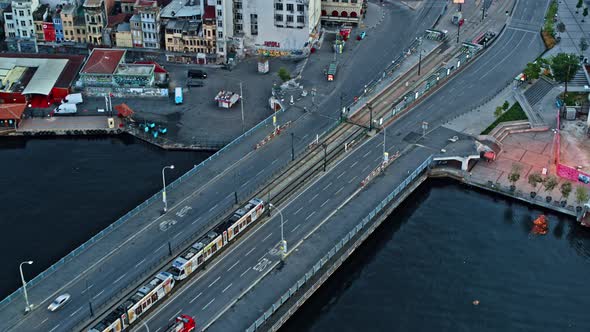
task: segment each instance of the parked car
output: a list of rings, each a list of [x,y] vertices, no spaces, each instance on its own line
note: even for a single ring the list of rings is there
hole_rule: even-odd
[[[70,297],[70,295],[66,293],[61,295],[60,295],[48,306],[48,310],[53,312],[57,310],[63,306],[69,301]]]
[[[189,78],[207,79],[207,73],[202,70],[195,69],[191,69],[190,71],[189,69],[187,74]]]
[[[204,85],[204,81],[202,80],[197,79],[193,79],[189,78],[187,82],[187,86],[191,87],[203,87]]]

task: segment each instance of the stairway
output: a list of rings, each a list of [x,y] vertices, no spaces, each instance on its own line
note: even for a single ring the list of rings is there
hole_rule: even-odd
[[[568,86],[575,87],[583,87],[589,85],[588,81],[584,72],[584,70],[581,66],[580,68],[576,73],[570,82],[568,82]]]
[[[554,87],[554,83],[550,81],[544,77],[542,77],[525,91],[524,96],[528,102],[528,104],[532,107],[541,101]],[[521,105],[524,109],[525,105]]]
[[[513,90],[514,97],[528,117],[530,124],[532,128],[539,127],[546,127],[544,120],[538,112],[534,111],[531,105],[528,100],[523,93],[519,90]],[[537,102],[545,96],[548,91],[547,91],[541,95],[536,92],[533,93],[534,99]],[[539,90],[546,88],[542,85],[542,89],[540,86]],[[540,98],[537,101],[536,98]]]

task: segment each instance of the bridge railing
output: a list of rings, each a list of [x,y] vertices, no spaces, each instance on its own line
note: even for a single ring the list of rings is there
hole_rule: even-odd
[[[130,219],[160,198],[162,194],[162,189],[124,215],[91,238],[32,279],[26,285],[31,287],[37,284],[60,267],[82,253],[86,249],[115,229]],[[257,130],[268,124],[272,124],[273,114],[262,121],[238,137],[206,159],[168,185],[166,189],[172,189],[195,174],[208,163],[217,158],[223,153],[239,143],[249,136],[253,135]],[[1,301],[0,302],[0,309],[15,299],[22,297],[22,286]],[[276,113],[285,112],[283,109]]]
[[[261,326],[286,302],[311,280],[330,259],[334,256],[359,232],[376,216],[394,200],[405,189],[427,168],[432,161],[432,155],[419,166],[392,192],[380,203],[332,248],[304,275],[291,287],[283,294],[279,297],[277,301],[273,304],[253,323],[246,329],[246,332],[254,332]]]

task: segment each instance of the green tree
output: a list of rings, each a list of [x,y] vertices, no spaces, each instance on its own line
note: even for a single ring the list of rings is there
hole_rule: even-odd
[[[540,73],[541,67],[539,63],[535,62],[531,62],[526,65],[526,67],[523,72],[526,76],[527,80],[534,79],[538,79],[540,75]]]
[[[281,67],[278,72],[278,76],[282,79],[280,80],[287,81],[291,79],[291,78],[290,74],[286,68],[282,67]]]
[[[561,186],[560,190],[563,197],[566,201],[569,196],[571,192],[572,188],[572,184],[569,182],[564,182]]]
[[[542,176],[538,173],[531,173],[528,177],[528,183],[532,185],[534,189],[535,187],[536,189],[537,184],[542,182],[543,180]]]
[[[502,108],[504,111],[509,110],[507,109],[511,106],[510,105],[508,101],[504,101],[503,106],[502,104]]]
[[[522,169],[522,167],[521,166],[517,164],[513,164],[512,167],[511,171],[508,175],[508,179],[510,183],[514,186],[514,185],[520,178],[520,173]]]
[[[494,115],[497,119],[498,118],[502,115],[504,111],[502,107],[503,106],[497,106],[494,112]]]
[[[559,22],[556,26],[557,30],[561,33],[565,32],[566,28],[565,24],[563,22]]]
[[[576,202],[580,205],[583,203],[589,202],[588,201],[589,197],[588,194],[588,190],[583,186],[578,186],[577,185],[575,194],[576,198]]]
[[[559,53],[551,58],[551,67],[555,80],[559,82],[568,82],[574,77],[580,66],[579,62],[579,58],[574,54]]]
[[[558,182],[555,176],[551,175],[547,177],[547,178],[544,182],[544,186],[546,191],[552,191],[556,186]]]
[[[588,9],[586,6],[583,11],[583,17],[582,22],[585,22],[585,17],[588,16]]]
[[[583,0],[578,0],[577,4],[576,5],[576,13],[579,13],[579,9],[582,8],[583,4]]]

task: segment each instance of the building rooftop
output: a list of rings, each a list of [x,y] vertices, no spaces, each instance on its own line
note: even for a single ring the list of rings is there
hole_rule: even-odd
[[[206,19],[215,19],[216,17],[216,15],[215,6],[211,6],[207,5],[205,7],[205,11],[203,17],[204,21]]]
[[[113,74],[119,64],[122,60],[126,52],[125,50],[117,49],[109,49],[95,48],[90,55],[86,63],[82,69],[81,73],[90,74]]]
[[[86,7],[101,7],[103,2],[103,0],[85,0],[83,6]]]
[[[65,14],[73,15],[76,9],[76,6],[72,4],[65,4],[62,9],[62,13]]]
[[[47,4],[41,4],[33,13],[33,20],[38,21],[43,21],[45,13],[48,11],[49,7],[49,5]]]
[[[187,18],[194,17],[202,15],[202,9],[201,0],[174,0],[161,10],[161,18]]]
[[[2,53],[0,63],[0,69],[10,70],[1,83],[9,88],[16,82],[12,80],[17,79],[22,86],[27,85],[22,91],[23,94],[34,94],[49,95],[68,63],[68,59],[34,58],[29,58],[28,55],[20,55],[20,57],[7,57]],[[27,78],[27,73],[32,73],[28,68],[36,68],[31,78]],[[13,70],[17,73],[11,74]],[[28,80],[27,84],[24,82]]]
[[[130,23],[126,23],[120,23],[117,27],[116,31],[119,32],[130,32]]]
[[[154,72],[155,66],[156,65],[140,64],[122,64],[118,66],[118,67],[115,74],[120,75],[143,75],[143,76],[152,74]]]
[[[112,28],[117,26],[123,23],[128,22],[131,16],[131,14],[125,13],[118,13],[120,14],[113,15],[108,17],[108,26],[106,27],[110,27]]]
[[[136,0],[134,4],[134,8],[141,7],[157,7],[158,5],[157,1],[153,0]]]
[[[24,104],[0,104],[0,119],[3,120],[16,119],[20,119],[22,116],[26,107],[26,104],[22,103]]]
[[[180,19],[182,20],[172,20],[168,22],[166,26],[166,30],[179,30],[183,33],[193,35],[197,35],[201,30],[201,23],[195,20]]]
[[[69,88],[78,74],[82,65],[84,61],[85,57],[81,55],[48,54],[26,54],[25,56],[28,58],[41,59],[67,59],[67,64],[65,68],[58,77],[56,82],[54,86],[62,88]],[[5,64],[5,58],[12,58],[23,57],[23,53],[2,53],[0,56],[0,64]],[[0,65],[0,68],[4,66]]]

